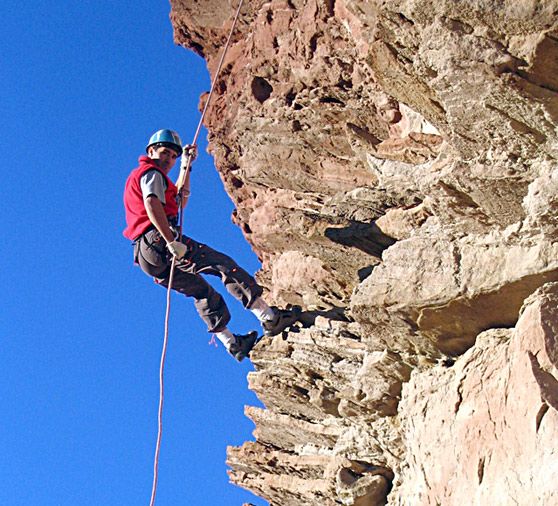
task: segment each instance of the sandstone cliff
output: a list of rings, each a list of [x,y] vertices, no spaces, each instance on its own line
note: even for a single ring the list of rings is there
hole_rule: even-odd
[[[307,328],[261,342],[251,356],[256,369],[248,381],[267,409],[247,408],[246,413],[255,423],[255,441],[229,450],[230,480],[267,499],[273,505],[459,505],[558,504],[558,254],[558,0],[252,0],[246,1],[206,124],[210,133],[210,148],[224,183],[236,205],[234,218],[263,263],[259,278],[272,302],[300,304],[307,310]],[[175,41],[203,55],[213,73],[237,4],[215,0],[171,0]]]

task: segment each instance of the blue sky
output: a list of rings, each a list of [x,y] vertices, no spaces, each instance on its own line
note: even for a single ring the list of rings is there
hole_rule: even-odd
[[[157,418],[159,360],[163,335],[165,292],[133,265],[131,246],[123,237],[122,188],[153,130],[175,128],[186,142],[192,139],[199,116],[198,96],[210,86],[204,60],[174,44],[167,1],[75,0],[20,2],[5,0],[2,8],[0,130],[4,148],[2,197],[3,239],[0,243],[2,283],[0,307],[0,407],[2,411],[0,437],[0,504],[12,506],[136,505],[149,503]],[[226,446],[252,439],[253,424],[243,415],[244,404],[259,405],[247,386],[248,361],[238,365],[223,349],[207,345],[209,338],[189,299],[174,295],[166,375],[166,398],[157,505],[239,505],[247,501],[262,506],[267,503],[228,483],[225,461]],[[200,155],[194,166],[191,200],[185,216],[185,233],[231,255],[251,273],[260,266],[238,229],[229,222],[233,206],[206,151],[205,131],[200,141]],[[218,281],[214,284],[226,296],[234,318],[230,328],[236,332],[259,328],[255,318],[229,297]]]

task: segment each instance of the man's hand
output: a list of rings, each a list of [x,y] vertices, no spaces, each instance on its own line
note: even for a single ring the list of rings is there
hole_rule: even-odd
[[[167,244],[167,248],[172,255],[178,260],[182,259],[185,255],[187,252],[187,246],[181,242],[175,240],[175,241],[170,242]]]
[[[194,145],[185,145],[183,148],[183,153],[191,158],[191,161],[194,161],[197,157],[198,152],[197,151],[197,145],[193,144]]]

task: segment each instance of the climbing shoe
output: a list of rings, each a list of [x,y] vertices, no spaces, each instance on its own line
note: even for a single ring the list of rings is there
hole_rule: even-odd
[[[252,331],[244,335],[234,334],[235,342],[231,344],[228,351],[238,362],[240,362],[249,355],[250,352],[256,343],[258,339],[258,331]]]
[[[291,326],[299,320],[301,312],[300,306],[295,306],[285,309],[280,309],[274,306],[273,305],[274,316],[271,320],[263,322],[262,324],[265,336],[274,336],[279,334]]]

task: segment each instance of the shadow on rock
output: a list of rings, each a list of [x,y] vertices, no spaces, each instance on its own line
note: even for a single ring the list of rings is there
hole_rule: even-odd
[[[383,233],[375,223],[368,223],[352,221],[349,226],[342,228],[336,228],[330,227],[325,230],[325,236],[333,242],[346,246],[357,248],[370,255],[381,258],[383,251],[394,244],[397,241]]]
[[[315,324],[316,318],[321,316],[330,320],[341,321],[347,322],[351,321],[349,317],[345,315],[346,308],[342,307],[334,307],[334,308],[327,310],[302,311],[300,314],[299,321],[305,329]]]

